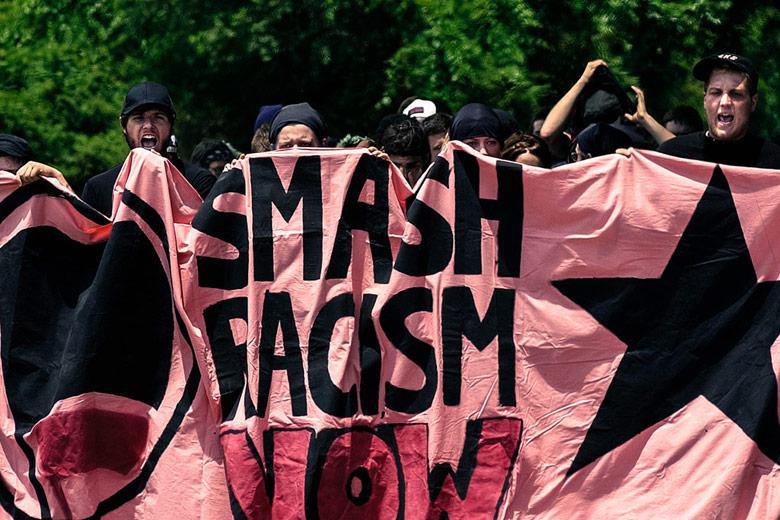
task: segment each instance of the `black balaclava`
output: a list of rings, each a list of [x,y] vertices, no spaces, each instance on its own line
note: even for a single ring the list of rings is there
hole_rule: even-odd
[[[474,137],[491,137],[496,139],[502,143],[506,137],[501,121],[494,111],[486,105],[479,103],[471,103],[464,106],[456,113],[449,131],[449,139],[462,141]]]

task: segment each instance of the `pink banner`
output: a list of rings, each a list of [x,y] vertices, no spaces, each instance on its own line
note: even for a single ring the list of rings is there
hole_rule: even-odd
[[[780,184],[776,172],[691,162],[647,152],[605,157],[548,171],[485,157],[456,141],[446,148],[413,195],[395,167],[360,150],[301,149],[247,156],[222,175],[202,207],[196,193],[164,159],[144,151],[132,152],[117,183],[112,224],[44,182],[16,189],[9,178],[0,187],[0,273],[5,281],[0,308],[2,443],[0,505],[7,515],[67,518],[402,518],[780,518],[777,318],[780,307],[778,244]]]

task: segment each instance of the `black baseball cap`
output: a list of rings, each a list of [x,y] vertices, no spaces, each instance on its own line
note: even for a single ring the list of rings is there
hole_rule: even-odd
[[[721,53],[707,56],[699,61],[693,68],[693,76],[698,79],[706,83],[714,69],[722,68],[738,70],[747,74],[750,80],[749,82],[753,87],[752,92],[757,91],[759,75],[757,70],[751,61],[746,57],[731,53]]]
[[[175,118],[175,112],[171,98],[168,89],[164,86],[158,83],[152,82],[143,82],[131,87],[125,98],[123,107],[120,116],[124,121],[131,113],[143,107],[159,107],[168,114],[172,123]]]

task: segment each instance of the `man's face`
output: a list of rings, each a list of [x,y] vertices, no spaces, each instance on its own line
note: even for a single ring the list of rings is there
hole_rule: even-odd
[[[295,146],[302,147],[320,147],[321,143],[314,133],[312,129],[303,124],[291,124],[283,127],[278,134],[276,142],[276,149],[284,149],[291,148]]]
[[[389,157],[391,161],[395,164],[412,187],[414,186],[421,175],[426,164],[423,164],[423,158],[418,156],[396,155],[391,154]]]
[[[430,150],[430,157],[434,160],[440,153],[445,141],[446,132],[442,132],[444,133],[432,134],[427,137]]]
[[[496,139],[491,137],[481,136],[479,137],[474,137],[462,140],[464,143],[481,153],[491,157],[500,157],[501,153],[501,143]]]
[[[128,145],[132,148],[143,148],[161,153],[164,145],[169,139],[171,131],[171,123],[168,114],[158,109],[149,109],[132,113],[128,117],[127,124],[123,130],[125,134]]]
[[[709,130],[713,138],[720,140],[731,141],[740,139],[746,135],[748,131],[751,113],[755,110],[758,98],[757,94],[751,96],[748,89],[748,80],[746,75],[736,71],[720,69],[715,69],[711,74],[704,95],[704,104]]]

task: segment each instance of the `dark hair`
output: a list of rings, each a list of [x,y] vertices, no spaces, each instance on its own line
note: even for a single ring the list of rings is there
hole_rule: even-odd
[[[394,115],[383,118],[377,133],[377,141],[383,150],[390,155],[416,156],[423,158],[424,162],[429,162],[429,158],[430,152],[427,140],[419,123],[415,120],[407,116],[402,116]]]
[[[270,141],[270,123],[263,123],[258,127],[253,136],[251,143],[251,149],[252,153],[256,153],[269,151],[272,149],[272,145]]]
[[[671,121],[675,121],[679,123],[684,127],[684,131],[678,135],[683,135],[703,130],[703,124],[700,115],[696,109],[688,105],[679,105],[668,111],[662,118],[662,123],[664,126]]]
[[[446,113],[438,112],[424,119],[421,124],[423,132],[426,137],[430,135],[447,133],[452,123],[453,116]]]
[[[199,165],[207,169],[212,161],[222,161],[229,162],[234,158],[230,149],[222,139],[203,138],[193,149],[190,159],[191,162]]]
[[[501,157],[508,160],[515,161],[518,156],[527,151],[537,157],[540,161],[543,167],[548,168],[552,165],[553,158],[549,149],[544,140],[532,134],[521,132],[515,132],[506,139]]]

